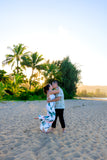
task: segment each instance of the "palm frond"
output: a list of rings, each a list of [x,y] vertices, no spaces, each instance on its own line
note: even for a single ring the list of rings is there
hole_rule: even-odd
[[[31,56],[33,64],[35,64],[36,60],[37,60],[38,54],[37,52],[33,53],[32,52]]]
[[[12,61],[13,63],[14,57],[13,55],[6,55],[6,58],[2,63],[3,66],[7,64],[10,64]]]
[[[16,52],[14,48],[13,49],[10,47],[6,47],[9,49],[14,53],[15,56],[16,54]],[[14,44],[13,47],[15,46]]]
[[[39,55],[38,52],[34,52],[33,54],[32,52],[31,58],[32,56],[33,68],[36,68],[36,65],[43,60],[45,59],[41,56],[43,55]]]
[[[42,70],[46,70],[46,65],[44,64],[39,64],[41,65],[36,65],[37,70],[40,70],[38,71]]]
[[[28,48],[22,44],[19,44],[18,47],[18,53],[19,55],[23,55],[23,52]]]
[[[36,62],[37,64],[43,60],[45,59],[42,57],[42,55],[38,57]]]
[[[21,57],[22,60],[21,65],[23,66],[32,67],[32,61],[30,57],[28,56],[30,55],[25,55]]]
[[[11,66],[11,70],[12,69],[15,63],[15,62],[14,60]]]

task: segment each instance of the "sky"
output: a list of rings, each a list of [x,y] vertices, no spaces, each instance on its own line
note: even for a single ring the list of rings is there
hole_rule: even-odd
[[[64,57],[69,56],[72,63],[76,64],[81,70],[81,80],[84,85],[107,85],[107,76],[106,72],[107,66],[107,0],[38,0],[0,0],[0,69],[4,69],[8,72],[11,72],[11,66],[2,67],[2,62],[5,58],[5,54],[11,54],[11,50],[7,49],[8,46],[12,47],[14,43],[15,44],[22,43],[27,46],[30,51],[34,52],[38,51],[45,59],[56,60],[62,60]],[[27,74],[30,75],[29,71]]]

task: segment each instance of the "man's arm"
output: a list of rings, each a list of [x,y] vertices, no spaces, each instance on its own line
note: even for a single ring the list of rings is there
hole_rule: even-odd
[[[57,94],[59,94],[60,90],[59,88],[56,90],[49,91],[48,95]]]
[[[61,97],[58,97],[52,100],[47,100],[48,104],[50,102],[54,102],[59,101]]]

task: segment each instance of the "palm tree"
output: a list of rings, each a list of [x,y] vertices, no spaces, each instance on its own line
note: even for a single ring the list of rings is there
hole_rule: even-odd
[[[43,55],[39,55],[38,52],[34,52],[34,53],[29,54],[31,55],[27,54],[26,54],[21,57],[22,61],[21,64],[25,70],[27,66],[28,67],[32,69],[32,71],[29,82],[30,82],[30,86],[29,89],[31,89],[31,85],[32,81],[33,78],[37,77],[37,73],[34,73],[35,69],[38,71],[42,70],[43,69],[43,65],[39,63],[43,60],[45,59],[41,56]]]
[[[2,63],[3,66],[7,64],[11,64],[11,69],[15,64],[16,61],[17,68],[16,66],[17,72],[18,75],[19,65],[20,61],[21,63],[21,58],[23,54],[29,53],[27,52],[25,53],[24,50],[25,52],[26,48],[23,44],[19,44],[17,45],[13,45],[13,48],[9,47],[8,48],[14,53],[12,54],[8,54],[7,53],[6,58]]]
[[[57,81],[61,82],[62,78],[60,77],[62,77],[62,73],[60,72],[60,68],[59,67],[54,61],[50,63],[50,61],[48,60],[45,65],[45,68],[42,73],[45,78],[45,84],[50,83],[52,83],[53,80],[57,80]]]

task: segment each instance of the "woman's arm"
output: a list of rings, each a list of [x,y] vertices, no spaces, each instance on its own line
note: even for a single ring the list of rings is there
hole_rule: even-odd
[[[48,104],[50,102],[54,102],[59,101],[61,97],[58,97],[52,100],[47,100]]]
[[[60,88],[59,88],[56,90],[49,91],[48,95],[57,94],[60,92]]]

